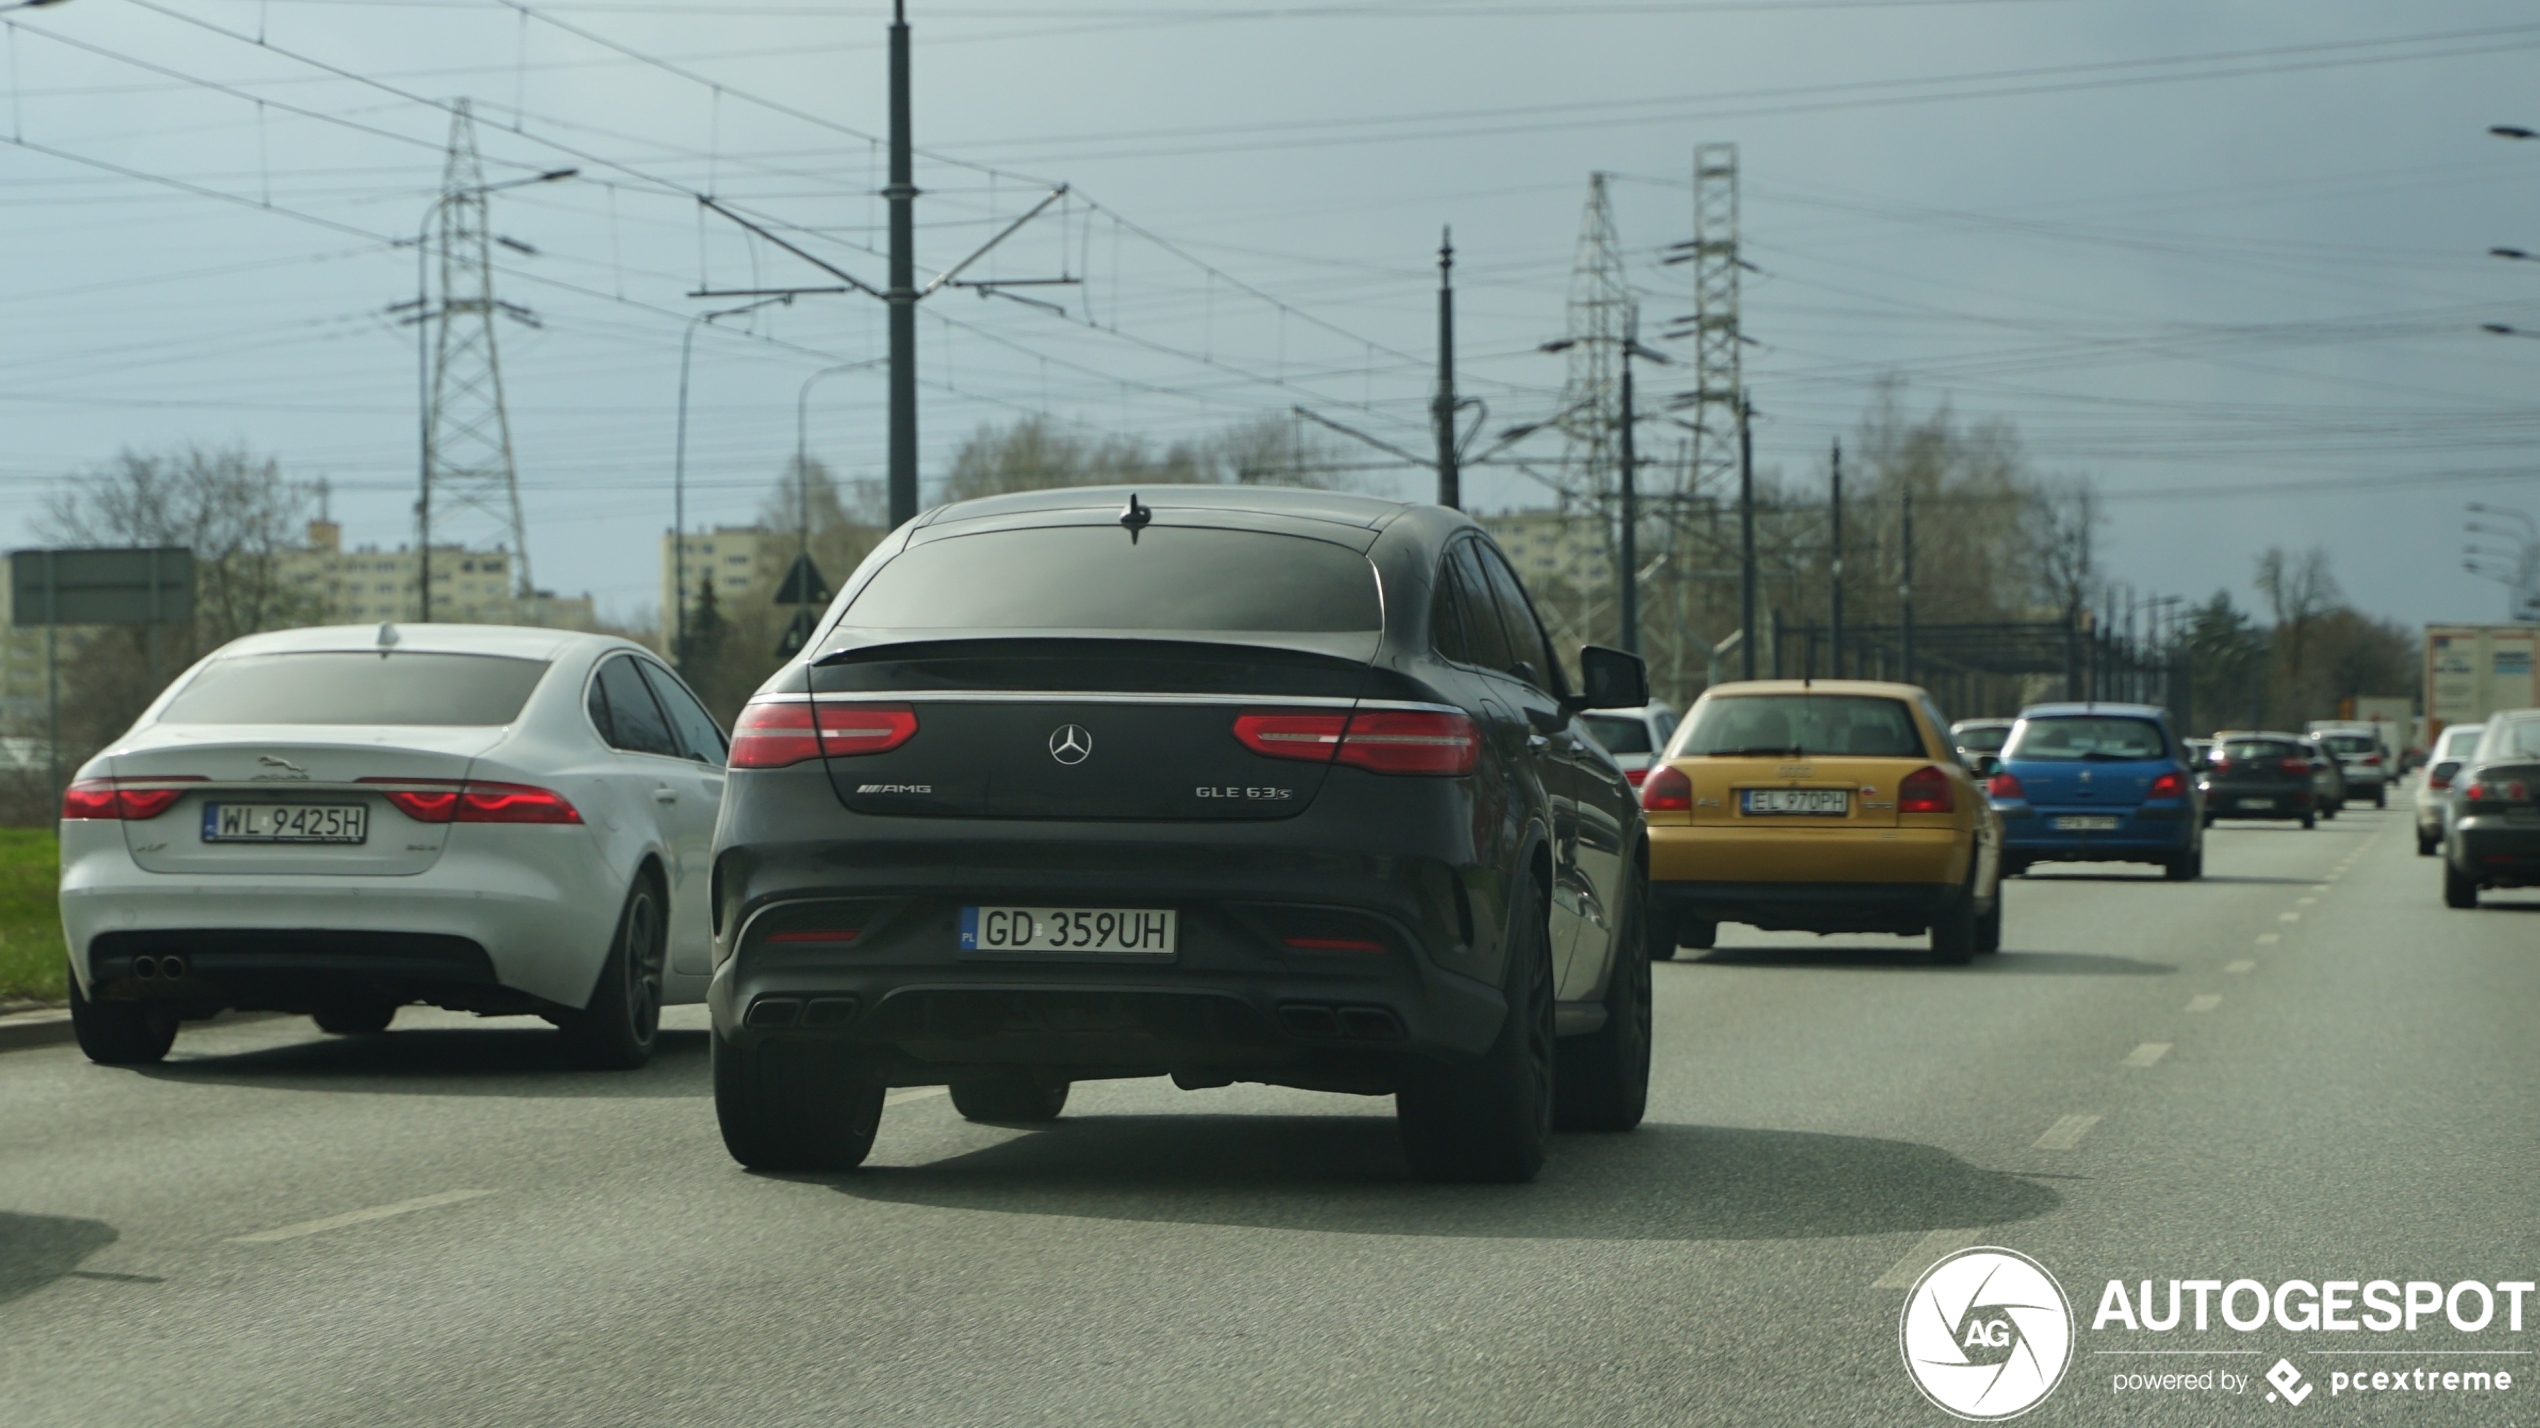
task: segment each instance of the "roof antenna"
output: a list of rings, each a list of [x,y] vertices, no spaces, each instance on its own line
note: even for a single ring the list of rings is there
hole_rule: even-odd
[[[1134,491],[1119,517],[1119,523],[1130,531],[1134,546],[1139,535],[1151,522],[1153,518],[1151,509],[1143,505]]]
[[[384,620],[379,627],[377,634],[377,646],[384,655],[399,642],[400,637],[393,623]]]

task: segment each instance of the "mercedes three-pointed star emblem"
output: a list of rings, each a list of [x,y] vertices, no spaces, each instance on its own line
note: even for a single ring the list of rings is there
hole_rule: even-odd
[[[1053,759],[1062,765],[1071,766],[1080,764],[1091,756],[1093,742],[1089,731],[1079,725],[1069,724],[1056,729],[1049,738],[1048,749]]]

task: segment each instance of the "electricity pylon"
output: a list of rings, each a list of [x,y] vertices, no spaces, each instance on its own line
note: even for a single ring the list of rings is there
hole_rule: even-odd
[[[454,107],[443,189],[425,229],[437,229],[439,272],[437,304],[426,295],[421,314],[435,329],[424,423],[424,479],[418,513],[425,587],[424,612],[430,618],[430,553],[433,542],[508,551],[517,595],[526,599],[533,589],[511,436],[502,387],[495,319],[498,313],[533,327],[540,325],[528,309],[498,300],[494,295],[487,189],[468,100],[460,98]]]
[[[1625,344],[1636,336],[1637,310],[1614,217],[1605,173],[1591,173],[1568,296],[1565,337],[1550,347],[1567,352],[1568,368],[1554,426],[1563,433],[1562,504],[1572,530],[1581,518],[1592,522],[1610,569],[1616,555],[1606,513],[1619,487],[1623,416],[1620,374]],[[1587,603],[1596,592],[1584,588],[1570,593],[1579,605],[1573,615],[1574,632],[1581,637],[1604,637]]]

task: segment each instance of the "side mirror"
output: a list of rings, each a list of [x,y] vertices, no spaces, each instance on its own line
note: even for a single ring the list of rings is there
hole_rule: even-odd
[[[1637,708],[1650,703],[1646,663],[1638,656],[1619,650],[1590,644],[1582,647],[1580,657],[1583,691],[1570,702],[1579,709]]]
[[[1978,779],[1989,779],[2001,773],[2003,767],[2001,759],[1996,754],[1978,754],[1973,762],[1972,771]]]

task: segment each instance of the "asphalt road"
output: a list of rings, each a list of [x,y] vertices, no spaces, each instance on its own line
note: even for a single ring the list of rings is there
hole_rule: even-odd
[[[0,1056],[0,1422],[36,1424],[1941,1423],[1899,1363],[1897,1317],[1915,1273],[1959,1244],[2010,1245],[2054,1271],[2079,1318],[2071,1371],[2028,1422],[2223,1423],[2287,1412],[2254,1377],[2285,1355],[2316,1381],[2341,1364],[2316,1350],[2476,1350],[2519,1382],[2486,1398],[2310,1399],[2300,1413],[2436,1423],[2540,1421],[2533,1332],[2126,1334],[2089,1325],[2109,1278],[2530,1280],[2540,1260],[2540,893],[2450,913],[2400,807],[2300,829],[2224,824],[2201,885],[2165,885],[2151,869],[2049,868],[2010,887],[2005,952],[1966,969],[1930,969],[1899,939],[1769,936],[1728,928],[1721,951],[1658,967],[1658,1058],[1649,1123],[1630,1136],[1564,1137],[1534,1186],[1440,1189],[1406,1182],[1387,1102],[1245,1087],[1185,1094],[1160,1081],[1079,1086],[1064,1121],[1030,1132],[965,1124],[940,1093],[897,1092],[869,1167],[835,1178],[751,1176],[725,1158],[711,1119],[703,1032],[677,1032],[653,1068],[631,1075],[562,1070],[543,1026],[407,1011],[386,1038],[343,1041],[288,1019],[188,1032],[164,1068],[100,1069],[66,1048]],[[2150,1364],[2240,1374],[2250,1392],[2116,1393],[2111,1375]],[[2146,1344],[2235,1354],[2123,1357]]]

